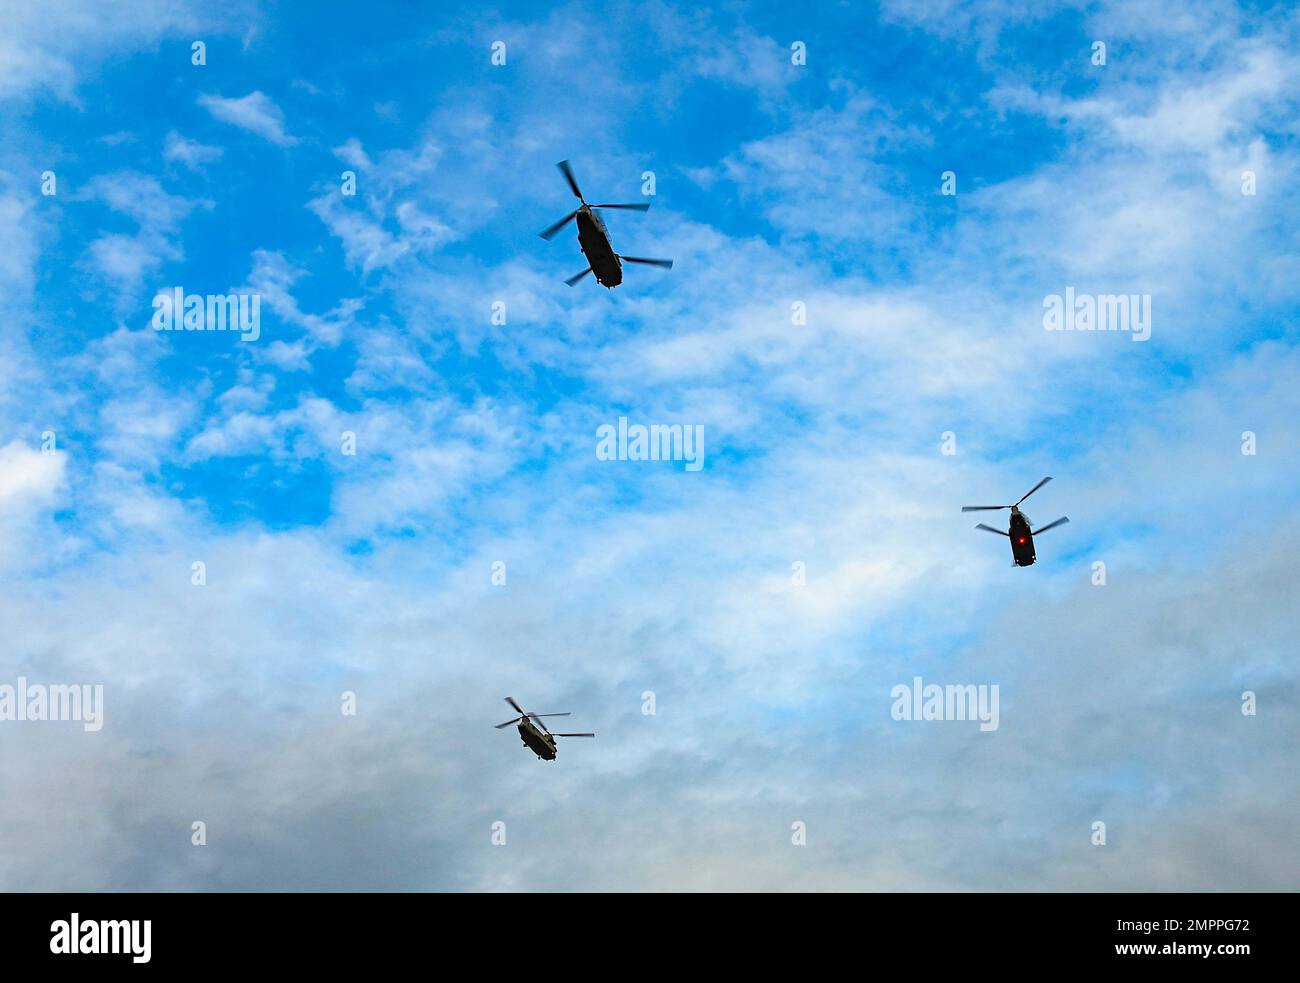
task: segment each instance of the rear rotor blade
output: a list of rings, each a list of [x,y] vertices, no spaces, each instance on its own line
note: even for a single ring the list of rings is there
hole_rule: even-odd
[[[565,280],[565,283],[570,286],[574,285],[593,270],[589,267],[587,269],[576,275]]]
[[[1049,476],[1043,479],[1028,492],[1015,504],[1018,506],[1029,497],[1047,483],[1054,479]]]
[[[619,209],[646,212],[651,205],[648,203],[626,204],[602,204],[589,206],[593,208],[607,209]]]
[[[983,530],[1003,536],[1010,536],[1006,531],[1000,530],[982,523],[980,523],[974,528]]]
[[[596,737],[595,733],[556,733],[551,736],[558,737]]]
[[[560,716],[568,716],[572,714],[569,712],[561,712],[559,713],[549,713],[545,714],[529,713],[526,715],[531,718],[553,717]]]
[[[557,163],[557,166],[564,175],[572,191],[580,200],[585,201],[573,174],[568,159]]]
[[[1069,522],[1069,518],[1064,516],[1037,530],[1033,530],[1032,534],[1036,536],[1058,526],[1063,525]]]
[[[501,724],[495,725],[495,729],[501,729],[516,723],[524,718],[520,717],[516,717]]]
[[[1001,506],[970,506],[962,507],[961,512],[967,512],[985,510],[998,510],[1010,508],[1012,506],[1003,505]]]
[[[539,236],[545,240],[550,240],[569,222],[576,216],[577,211],[575,210],[539,234]]]
[[[507,696],[505,699],[522,717],[525,713],[513,697]]]
[[[661,259],[643,258],[627,256],[619,256],[622,261],[655,266],[667,269],[673,268],[673,260]]]

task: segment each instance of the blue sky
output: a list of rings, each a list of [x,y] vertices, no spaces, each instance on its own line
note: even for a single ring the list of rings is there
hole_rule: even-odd
[[[113,14],[67,0],[7,6],[0,18],[0,303],[0,555],[8,645],[0,677],[104,684],[106,727],[4,722],[0,798],[0,884],[13,889],[763,889],[776,890],[1291,889],[1297,864],[1295,613],[1297,353],[1298,16],[1285,5],[944,3],[667,5],[392,5],[326,16],[316,5],[150,1]],[[618,289],[562,282],[584,266],[571,228],[545,243],[536,234],[572,207],[557,161],[570,159],[589,201],[639,201],[646,171],[656,187],[648,213],[606,213],[617,250],[676,260],[672,272],[631,266]],[[260,297],[261,338],[151,330],[153,296],[174,288]],[[1001,726],[892,720],[890,688],[920,675],[928,682],[1000,686]],[[1044,331],[1043,300],[1066,291],[1151,295],[1151,336]],[[705,466],[596,459],[596,430],[619,420],[704,427]],[[959,506],[1017,497],[1047,473],[1056,478],[1026,505],[1039,524],[1068,513],[1024,571]],[[541,764],[502,731],[506,694],[600,734]],[[208,846],[190,845],[192,822],[208,823]]]

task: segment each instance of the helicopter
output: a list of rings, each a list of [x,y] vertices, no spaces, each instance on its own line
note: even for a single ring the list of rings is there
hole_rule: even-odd
[[[597,281],[609,290],[622,282],[622,261],[672,269],[673,260],[621,256],[615,253],[610,242],[608,232],[596,209],[618,209],[645,212],[650,203],[590,205],[585,201],[567,160],[563,160],[556,165],[564,175],[572,191],[581,203],[578,208],[539,234],[541,238],[549,241],[570,221],[576,218],[580,248],[589,264],[586,270],[564,281],[571,287],[589,273],[594,273]]]
[[[511,696],[504,699],[521,715],[496,726],[497,730],[517,723],[522,742],[542,760],[554,760],[557,755],[556,737],[595,737],[595,733],[551,733],[541,721],[541,717],[569,716],[569,712],[542,714],[525,712]]]
[[[967,506],[962,508],[962,512],[990,510],[1010,509],[1009,531],[1004,532],[980,522],[975,528],[1009,537],[1015,566],[1030,566],[1037,560],[1032,537],[1069,522],[1069,518],[1064,516],[1036,530],[1031,530],[1029,518],[1019,509],[1020,504],[1053,478],[1049,476],[1043,479],[1013,505],[989,506]]]

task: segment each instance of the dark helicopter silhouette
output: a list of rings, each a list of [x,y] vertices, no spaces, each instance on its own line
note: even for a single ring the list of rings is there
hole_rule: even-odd
[[[543,717],[564,716],[572,715],[568,712],[543,714],[526,713],[511,696],[504,699],[521,715],[496,726],[497,730],[517,723],[522,741],[542,760],[555,760],[557,753],[556,737],[595,737],[595,733],[564,733],[552,734],[539,719]]]
[[[962,508],[962,512],[989,510],[1011,509],[1009,529],[1006,533],[982,523],[974,528],[1009,537],[1015,566],[1030,566],[1037,560],[1032,537],[1069,522],[1068,517],[1062,517],[1036,530],[1031,530],[1029,519],[1019,509],[1020,504],[1051,480],[1050,476],[1043,479],[1013,505],[989,506],[968,506]]]
[[[565,281],[570,287],[590,273],[594,273],[598,282],[611,289],[622,282],[622,261],[672,269],[673,260],[640,258],[616,254],[610,242],[608,232],[596,209],[619,209],[645,212],[650,203],[589,205],[584,199],[567,160],[557,164],[581,206],[539,234],[543,239],[550,240],[570,221],[576,218],[580,247],[589,264],[587,269]]]

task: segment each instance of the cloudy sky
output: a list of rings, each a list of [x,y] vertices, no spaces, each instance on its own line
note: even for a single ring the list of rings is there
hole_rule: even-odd
[[[694,4],[376,4],[328,13],[307,3],[6,2],[0,28],[0,683],[102,684],[105,724],[0,720],[0,887],[11,890],[1294,890],[1300,862],[1300,689],[1296,672],[1300,382],[1300,15],[1286,4],[985,2]],[[606,213],[616,249],[676,260],[673,271],[629,266],[622,287],[562,283],[585,266],[570,227],[548,244],[536,234],[573,207],[557,161],[570,158],[589,201],[652,201],[648,213]],[[154,296],[172,292],[258,296],[262,336],[152,330]],[[597,460],[596,429],[619,421],[703,426],[706,463]],[[1066,293],[1150,295],[1151,334],[1045,331],[1044,299]],[[999,687],[1000,723],[893,720],[892,688],[924,682]],[[1068,514],[1025,570],[959,506],[1013,501],[1046,474],[1056,478],[1025,506],[1038,524]],[[563,742],[556,762],[539,762],[507,728],[507,694],[598,738]]]

